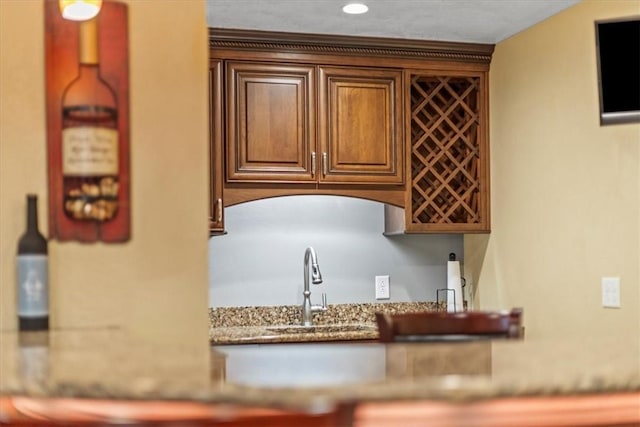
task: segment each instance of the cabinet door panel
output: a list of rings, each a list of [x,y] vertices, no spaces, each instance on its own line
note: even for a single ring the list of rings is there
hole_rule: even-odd
[[[323,67],[319,70],[321,74],[320,117],[320,139],[323,153],[326,157],[321,182],[339,183],[398,184],[403,183],[403,156],[401,82],[402,72],[391,70],[349,69]]]
[[[222,79],[222,61],[216,60],[212,60],[209,67],[210,101],[210,214],[209,229],[210,235],[224,233],[223,191],[223,163],[222,159],[223,131],[222,92],[223,88]]]
[[[315,144],[315,109],[311,100],[315,97],[314,82],[314,66],[294,66],[229,62],[227,66],[228,113],[227,164],[227,181],[314,181],[311,159]]]

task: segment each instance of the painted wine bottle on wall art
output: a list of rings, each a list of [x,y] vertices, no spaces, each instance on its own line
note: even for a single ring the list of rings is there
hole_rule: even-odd
[[[128,45],[126,5],[105,0],[97,17],[86,21],[72,21],[63,19],[55,1],[45,1],[46,29],[46,51],[49,200],[50,236],[61,241],[74,240],[82,242],[124,242],[130,239],[128,80]]]
[[[62,101],[62,155],[64,211],[71,219],[98,221],[102,222],[113,220],[117,212],[118,178],[118,150],[117,107],[115,93],[100,75],[97,39],[97,19],[80,22],[79,41],[79,74],[64,90]]]

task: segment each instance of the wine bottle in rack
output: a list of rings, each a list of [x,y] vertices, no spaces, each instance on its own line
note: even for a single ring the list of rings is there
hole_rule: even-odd
[[[105,222],[114,218],[118,210],[118,193],[119,145],[117,104],[115,92],[100,75],[98,48],[98,24],[95,18],[79,23],[79,67],[77,77],[65,88],[62,98],[62,164],[64,203],[65,214],[75,220]]]
[[[19,330],[48,330],[49,316],[48,251],[47,239],[38,230],[37,207],[37,196],[30,193],[27,197],[27,225],[25,233],[21,236],[18,242],[17,261],[17,285]]]

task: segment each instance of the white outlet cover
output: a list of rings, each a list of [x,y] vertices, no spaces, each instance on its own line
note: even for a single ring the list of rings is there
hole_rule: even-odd
[[[620,281],[619,277],[602,277],[601,281],[602,293],[602,306],[609,308],[621,308],[620,295]]]
[[[382,276],[375,276],[375,298],[379,300],[380,299],[390,299],[390,280],[389,275],[384,275]]]

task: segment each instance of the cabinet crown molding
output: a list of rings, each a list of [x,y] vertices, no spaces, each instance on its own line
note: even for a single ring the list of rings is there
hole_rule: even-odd
[[[316,53],[375,56],[443,60],[451,60],[476,63],[489,64],[494,50],[494,44],[484,44],[387,38],[317,34],[279,32],[215,28],[209,28],[209,49],[217,48],[268,51],[286,51],[298,53]]]

